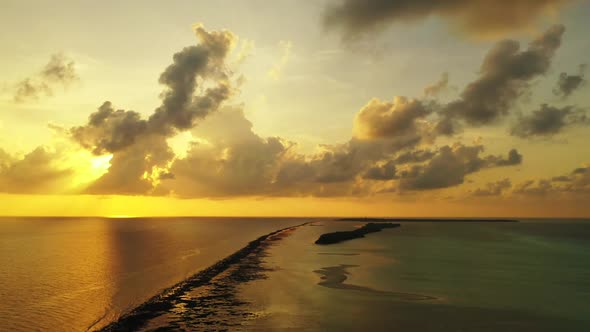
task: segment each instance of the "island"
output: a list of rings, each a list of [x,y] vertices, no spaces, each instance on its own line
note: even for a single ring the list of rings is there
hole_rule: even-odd
[[[358,238],[362,238],[366,234],[377,232],[381,231],[382,229],[399,227],[402,225],[395,223],[368,223],[363,226],[354,230],[348,231],[344,231],[334,232],[323,234],[315,241],[315,244],[323,245],[339,243],[340,242]]]

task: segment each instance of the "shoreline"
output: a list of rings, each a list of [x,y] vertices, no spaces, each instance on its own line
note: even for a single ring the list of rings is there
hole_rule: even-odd
[[[170,287],[164,289],[143,303],[118,318],[97,330],[102,332],[119,331],[133,331],[143,328],[153,319],[167,314],[176,307],[176,303],[185,301],[185,297],[195,289],[205,286],[210,286],[213,280],[227,273],[234,284],[254,279],[260,274],[260,254],[275,241],[280,240],[280,236],[312,222],[306,222],[300,224],[279,229],[261,236],[250,242],[244,247],[204,269]],[[246,260],[250,256],[257,261],[252,264],[245,263],[245,267],[239,266],[242,261]],[[234,306],[241,303],[233,303],[231,298],[225,305]],[[86,329],[91,330],[100,320]],[[252,268],[257,271],[247,270]],[[196,299],[192,299],[192,305]]]

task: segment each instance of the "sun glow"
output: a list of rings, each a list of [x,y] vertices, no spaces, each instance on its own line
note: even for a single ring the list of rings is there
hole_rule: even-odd
[[[105,155],[96,157],[93,157],[90,161],[92,171],[96,173],[99,176],[103,174],[108,170],[111,165],[110,162],[113,156],[110,153],[109,155]]]
[[[66,163],[68,166],[75,170],[76,174],[75,178],[71,181],[76,185],[74,187],[84,186],[100,177],[107,172],[111,165],[110,162],[113,156],[111,154],[107,155],[95,156],[86,151],[81,150],[74,154],[75,158],[69,159]]]

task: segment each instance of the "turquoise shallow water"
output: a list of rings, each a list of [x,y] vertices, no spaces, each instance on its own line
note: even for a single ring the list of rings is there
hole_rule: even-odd
[[[590,226],[588,222],[566,220],[554,221],[531,220],[512,224],[478,224],[474,225],[452,224],[439,225],[433,224],[405,224],[394,234],[379,233],[369,240],[381,248],[378,254],[391,259],[394,264],[384,264],[371,268],[369,282],[384,288],[395,288],[413,292],[422,292],[445,298],[449,303],[488,308],[515,309],[542,315],[590,321]]]
[[[402,227],[368,235],[364,238],[326,246],[312,245],[321,233],[358,227],[364,223],[346,222],[321,222],[312,227],[303,227],[272,250],[267,260],[273,270],[267,279],[244,286],[244,300],[252,302],[260,317],[247,323],[249,330],[288,329],[296,330],[335,331],[585,331],[590,329],[590,222],[580,220],[524,220],[519,223],[402,223]],[[341,285],[329,280],[343,280]],[[435,300],[415,300],[430,297]]]

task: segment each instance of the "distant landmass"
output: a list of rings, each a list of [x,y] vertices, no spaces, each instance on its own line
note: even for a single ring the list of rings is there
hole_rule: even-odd
[[[358,238],[362,238],[366,234],[377,232],[381,231],[383,229],[400,227],[400,224],[390,223],[368,223],[360,228],[355,229],[350,231],[342,231],[323,234],[315,241],[315,244],[325,245],[326,244],[333,244],[349,240]]]
[[[356,217],[354,218],[340,218],[335,221],[343,221],[366,222],[378,223],[385,222],[518,222],[518,220],[514,219],[483,218],[360,218]]]

